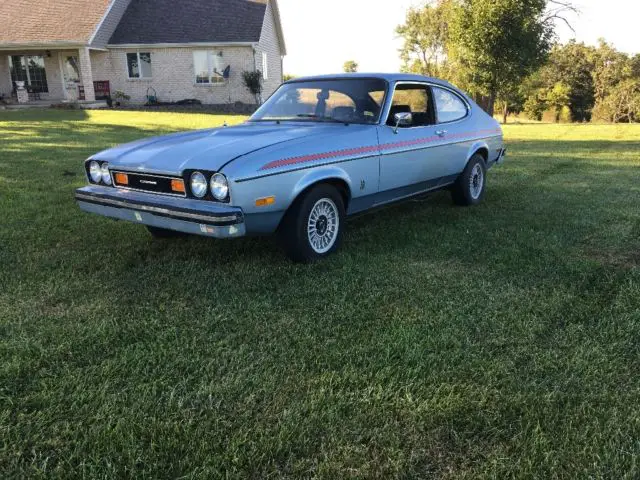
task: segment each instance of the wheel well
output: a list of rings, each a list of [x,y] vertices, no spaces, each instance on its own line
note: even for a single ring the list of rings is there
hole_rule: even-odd
[[[310,190],[318,185],[325,184],[331,185],[335,187],[339,192],[342,197],[344,202],[345,210],[347,209],[351,198],[350,190],[348,184],[344,180],[337,178],[330,178],[326,179],[323,179],[309,185],[305,189],[300,192],[292,203],[292,205],[298,201],[305,194]]]
[[[483,158],[486,164],[488,161],[489,152],[487,148],[483,147],[480,148],[474,152],[474,155],[477,154],[481,155]]]
[[[339,192],[343,199],[344,202],[345,212],[348,208],[348,206],[351,199],[351,193],[348,184],[343,180],[339,178],[326,178],[328,179],[323,179],[309,185],[300,192],[293,201],[287,210],[286,215],[293,207],[308,191],[317,186],[323,184],[333,185]],[[282,224],[282,220],[280,224]]]

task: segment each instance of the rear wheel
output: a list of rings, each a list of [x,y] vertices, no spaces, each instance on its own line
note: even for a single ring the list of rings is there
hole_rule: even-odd
[[[314,187],[297,200],[287,213],[279,230],[280,241],[287,255],[295,262],[308,263],[325,257],[336,251],[341,243],[345,219],[345,210],[343,198],[335,187],[326,184],[322,184]]]
[[[452,191],[452,198],[457,205],[466,206],[478,205],[484,197],[486,181],[486,169],[483,157],[479,154],[474,154],[454,185]]]

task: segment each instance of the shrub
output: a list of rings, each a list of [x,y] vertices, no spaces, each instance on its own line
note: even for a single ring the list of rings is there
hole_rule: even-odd
[[[258,70],[253,71],[243,71],[242,74],[243,82],[248,91],[253,95],[256,100],[256,104],[260,104],[260,97],[263,88],[262,83],[262,73]]]

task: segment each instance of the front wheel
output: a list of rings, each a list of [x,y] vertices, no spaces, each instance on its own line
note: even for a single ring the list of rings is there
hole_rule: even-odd
[[[476,154],[472,156],[464,170],[459,177],[453,187],[452,192],[453,201],[458,205],[465,206],[477,205],[481,202],[485,194],[486,176],[486,169],[483,156]]]
[[[287,255],[295,262],[308,263],[325,257],[336,251],[341,243],[345,220],[345,210],[343,198],[335,187],[327,184],[323,184],[314,187],[297,200],[285,217],[279,231],[280,240]]]

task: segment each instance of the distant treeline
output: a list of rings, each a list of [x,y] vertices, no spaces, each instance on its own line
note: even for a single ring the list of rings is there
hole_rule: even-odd
[[[556,120],[575,121],[640,122],[640,55],[631,56],[618,51],[602,39],[597,48],[574,42],[563,45],[556,43],[555,27],[558,22],[566,22],[566,14],[577,10],[565,0],[438,0],[425,6],[408,10],[405,24],[397,27],[397,33],[405,39],[401,54],[403,70],[443,78],[466,90],[490,113],[500,109],[506,122],[507,114],[524,112],[529,118],[540,120],[545,112],[551,112]]]

